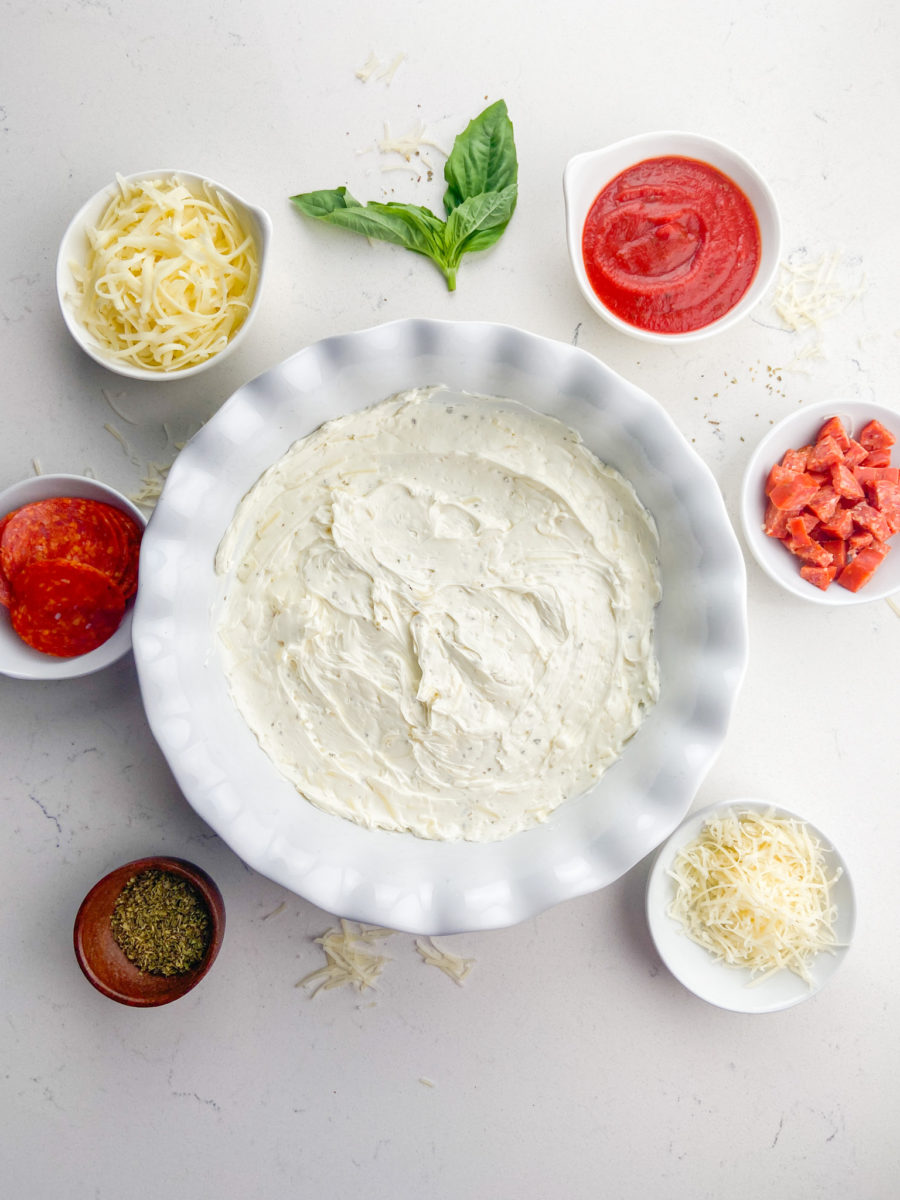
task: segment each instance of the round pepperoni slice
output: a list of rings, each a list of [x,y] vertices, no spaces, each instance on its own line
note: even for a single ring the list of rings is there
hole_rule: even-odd
[[[42,559],[23,566],[16,576],[10,612],[13,628],[22,639],[36,650],[58,657],[72,657],[87,653],[106,641],[120,625],[125,609],[125,600],[121,588],[100,570],[87,564],[61,559]]]
[[[12,515],[4,531],[0,548],[0,567],[15,591],[15,577],[26,564],[39,560],[62,559],[91,566],[116,580],[124,575],[126,567],[126,550],[110,523],[107,512],[111,507],[94,500],[68,497],[56,497],[27,504]]]
[[[8,608],[12,597],[11,587],[5,573],[2,568],[2,559],[0,559],[0,604]],[[3,533],[11,518],[17,510],[13,511],[0,518],[0,546],[2,546]]]
[[[110,506],[107,510],[107,515],[111,523],[117,524],[124,540],[123,560],[124,564],[122,572],[118,580],[127,601],[137,590],[140,549],[143,529],[130,515],[123,510]]]

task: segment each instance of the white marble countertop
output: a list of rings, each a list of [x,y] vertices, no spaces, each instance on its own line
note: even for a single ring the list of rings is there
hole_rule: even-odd
[[[892,135],[900,114],[899,9],[887,0],[747,4],[721,0],[530,4],[510,0],[326,5],[228,0],[219,3],[3,2],[0,95],[3,237],[0,249],[0,360],[4,364],[0,487],[41,470],[93,473],[128,493],[242,383],[319,337],[409,315],[502,321],[582,346],[659,399],[714,472],[734,517],[744,462],[770,424],[802,403],[851,396],[896,407],[900,359],[900,247],[894,211],[900,173]],[[807,814],[835,837],[855,873],[860,921],[849,960],[823,993],[785,1013],[753,1018],[717,1010],[690,995],[660,965],[641,911],[649,859],[612,886],[506,930],[444,940],[477,963],[463,988],[421,962],[408,935],[395,936],[377,992],[308,994],[293,985],[323,960],[313,941],[334,919],[250,870],[198,819],[179,792],[145,723],[132,660],[85,680],[33,684],[0,677],[2,808],[7,833],[0,889],[2,1192],[31,1200],[158,1196],[419,1198],[702,1197],[894,1197],[900,1175],[900,962],[896,939],[900,618],[886,601],[831,611],[785,595],[749,562],[750,665],[726,745],[696,798],[695,807],[742,794],[780,801]],[[730,333],[688,347],[654,348],[606,329],[583,301],[567,266],[560,175],[571,154],[656,127],[694,129],[733,144],[765,172],[782,205],[786,253],[840,254],[838,274],[848,288],[864,276],[864,293],[815,333],[784,330],[768,301]],[[165,166],[203,171],[266,207],[275,221],[272,268],[258,321],[241,350],[197,380],[134,385],[94,365],[72,344],[57,310],[53,273],[58,242],[72,213],[113,175]],[[500,244],[463,262],[455,295],[425,259],[315,226],[290,209],[291,193],[346,183],[357,196],[440,204],[440,173],[382,172],[376,140],[423,122],[443,146],[490,100],[504,97],[514,121],[520,162],[520,208]],[[71,952],[72,919],[83,895],[111,867],[154,851],[178,854],[204,866],[221,885],[229,917],[225,945],[212,974],[185,999],[157,1011],[120,1008],[87,985]],[[386,68],[403,54],[392,81],[354,75],[373,53]]]

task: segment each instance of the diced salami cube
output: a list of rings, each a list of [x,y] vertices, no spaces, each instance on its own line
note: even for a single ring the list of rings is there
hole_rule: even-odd
[[[832,517],[837,510],[839,502],[839,497],[832,486],[826,485],[819,489],[817,493],[807,504],[808,509],[821,521],[825,521]]]
[[[869,581],[888,552],[890,548],[884,544],[876,544],[860,551],[840,572],[836,577],[838,584],[855,593]]]
[[[871,532],[878,541],[886,542],[893,532],[886,517],[877,509],[864,502],[860,502],[850,510],[854,523],[859,529]]]
[[[765,493],[768,498],[776,486],[787,482],[793,478],[797,472],[791,470],[780,464],[774,464],[769,473],[765,486]]]
[[[792,473],[797,474],[805,471],[809,454],[812,449],[809,445],[798,449],[790,449],[786,451],[781,461],[781,466]]]
[[[849,469],[859,465],[866,459],[868,452],[859,442],[850,439],[850,445],[844,453],[843,462]]]
[[[849,438],[839,417],[833,415],[821,428],[817,436],[817,442],[827,437],[831,437],[836,440],[842,451],[845,451],[849,445]]]
[[[838,509],[831,518],[822,521],[820,528],[822,532],[836,538],[845,540],[853,533],[852,509]]]
[[[804,474],[797,474],[778,484],[773,488],[770,494],[770,500],[778,508],[783,510],[792,509],[799,509],[806,505],[816,494],[819,489],[819,484],[815,480]],[[860,497],[863,491],[860,487]]]
[[[833,564],[822,567],[816,566],[810,563],[804,563],[800,568],[800,576],[821,590],[825,591],[834,579],[838,568]]]
[[[846,540],[848,558],[852,558],[857,553],[861,550],[873,545],[875,541],[874,535],[868,531],[857,531],[849,536]]]
[[[824,549],[831,555],[832,561],[832,565],[837,569],[843,568],[847,561],[847,553],[846,542],[841,539],[832,539],[830,540],[823,540],[821,543]]]
[[[809,535],[806,523],[802,514],[791,518],[788,522],[788,533],[793,543],[799,546],[806,546],[810,545],[812,540]]]
[[[869,488],[871,484],[879,480],[886,480],[896,484],[900,483],[900,467],[875,467],[864,464],[853,469],[853,475],[863,486]]]
[[[842,449],[835,438],[830,436],[826,436],[819,439],[809,455],[806,467],[807,471],[814,471],[826,469],[843,460],[844,455]]]
[[[782,542],[795,556],[806,562],[819,566],[828,566],[832,561],[832,555],[819,543],[810,539],[804,541],[789,537]]]
[[[896,440],[895,436],[876,418],[868,422],[860,432],[859,441],[867,451],[879,450],[889,448],[895,444]]]
[[[832,485],[840,497],[852,500],[862,500],[865,494],[862,485],[857,481],[849,468],[843,463],[838,463],[831,468],[832,478]]]
[[[891,458],[891,452],[890,448],[869,450],[865,459],[861,465],[867,467],[889,467]]]
[[[885,518],[893,533],[900,531],[900,483],[882,479],[873,482],[872,487],[874,506]]]
[[[798,515],[797,510],[781,510],[769,501],[765,513],[763,528],[767,536],[775,538],[782,539],[788,536],[787,522],[793,516]]]

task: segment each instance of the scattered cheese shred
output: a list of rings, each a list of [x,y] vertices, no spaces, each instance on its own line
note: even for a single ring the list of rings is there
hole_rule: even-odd
[[[815,260],[795,256],[780,264],[780,274],[773,302],[774,310],[788,328],[795,331],[821,327],[823,322],[839,314],[865,291],[863,275],[849,288],[840,281],[840,276],[846,273],[840,252],[825,253]]]
[[[315,983],[311,996],[315,996],[320,991],[345,986],[354,986],[360,993],[367,988],[374,988],[388,958],[374,953],[365,947],[390,936],[394,931],[380,927],[363,925],[341,919],[339,928],[332,927],[314,941],[323,947],[327,964],[302,978],[295,986],[299,987]]]
[[[804,823],[793,818],[743,811],[708,820],[698,838],[680,850],[669,872],[676,885],[668,914],[680,922],[687,935],[726,965],[748,969],[757,981],[785,967],[810,983],[809,961],[823,949],[833,953],[836,943],[832,929],[837,914],[828,890],[842,872],[828,878],[821,845]]]
[[[120,430],[111,423],[107,422],[103,427],[121,446],[124,454],[130,459],[134,465],[139,465],[139,461],[127,440]]]
[[[365,64],[355,72],[356,77],[365,83],[371,78],[380,65],[379,61],[375,53],[371,51]]]
[[[141,508],[152,509],[156,504],[162,492],[171,464],[164,464],[149,462],[146,466],[139,490],[129,496],[130,500]]]
[[[383,70],[378,73],[377,78],[384,81],[387,87],[391,84],[396,73],[406,56],[404,53],[398,53],[392,61]]]
[[[32,465],[33,471],[36,476],[40,476],[43,472],[42,467],[40,461],[36,456],[32,460]]]
[[[372,78],[383,82],[389,87],[397,71],[407,56],[403,53],[398,53],[391,62],[385,64],[371,51],[366,63],[355,72],[356,77],[366,84]]]
[[[135,420],[122,411],[113,401],[112,397],[106,390],[101,388],[101,394],[108,405],[116,416],[127,423],[132,425],[136,424]]]
[[[425,123],[420,119],[408,132],[396,136],[392,134],[390,126],[387,122],[383,123],[384,135],[377,143],[378,150],[384,154],[397,154],[403,157],[408,164],[414,156],[421,156],[422,147],[431,147],[446,155],[442,147],[429,136]]]
[[[416,949],[426,964],[433,966],[439,969],[461,987],[465,980],[472,970],[475,960],[470,958],[464,958],[437,946],[431,937],[426,938],[417,938],[415,942]]]
[[[77,316],[97,343],[110,357],[133,366],[158,371],[176,371],[200,364],[222,350],[245,321],[258,283],[258,262],[254,242],[231,204],[219,193],[206,186],[196,195],[175,177],[131,183],[117,175],[118,190],[96,227],[87,229],[89,251],[85,265],[71,264],[77,288]]]

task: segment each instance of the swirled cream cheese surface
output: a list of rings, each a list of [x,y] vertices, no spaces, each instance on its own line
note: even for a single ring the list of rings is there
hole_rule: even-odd
[[[219,629],[231,696],[264,750],[303,797],[329,812],[365,825],[436,839],[494,840],[542,822],[560,803],[587,790],[617,757],[659,695],[653,643],[654,608],[660,597],[656,525],[625,478],[593,456],[573,429],[512,401],[460,395],[439,387],[409,391],[319,427],[268,469],[241,502],[217,552],[216,569],[227,578]]]

